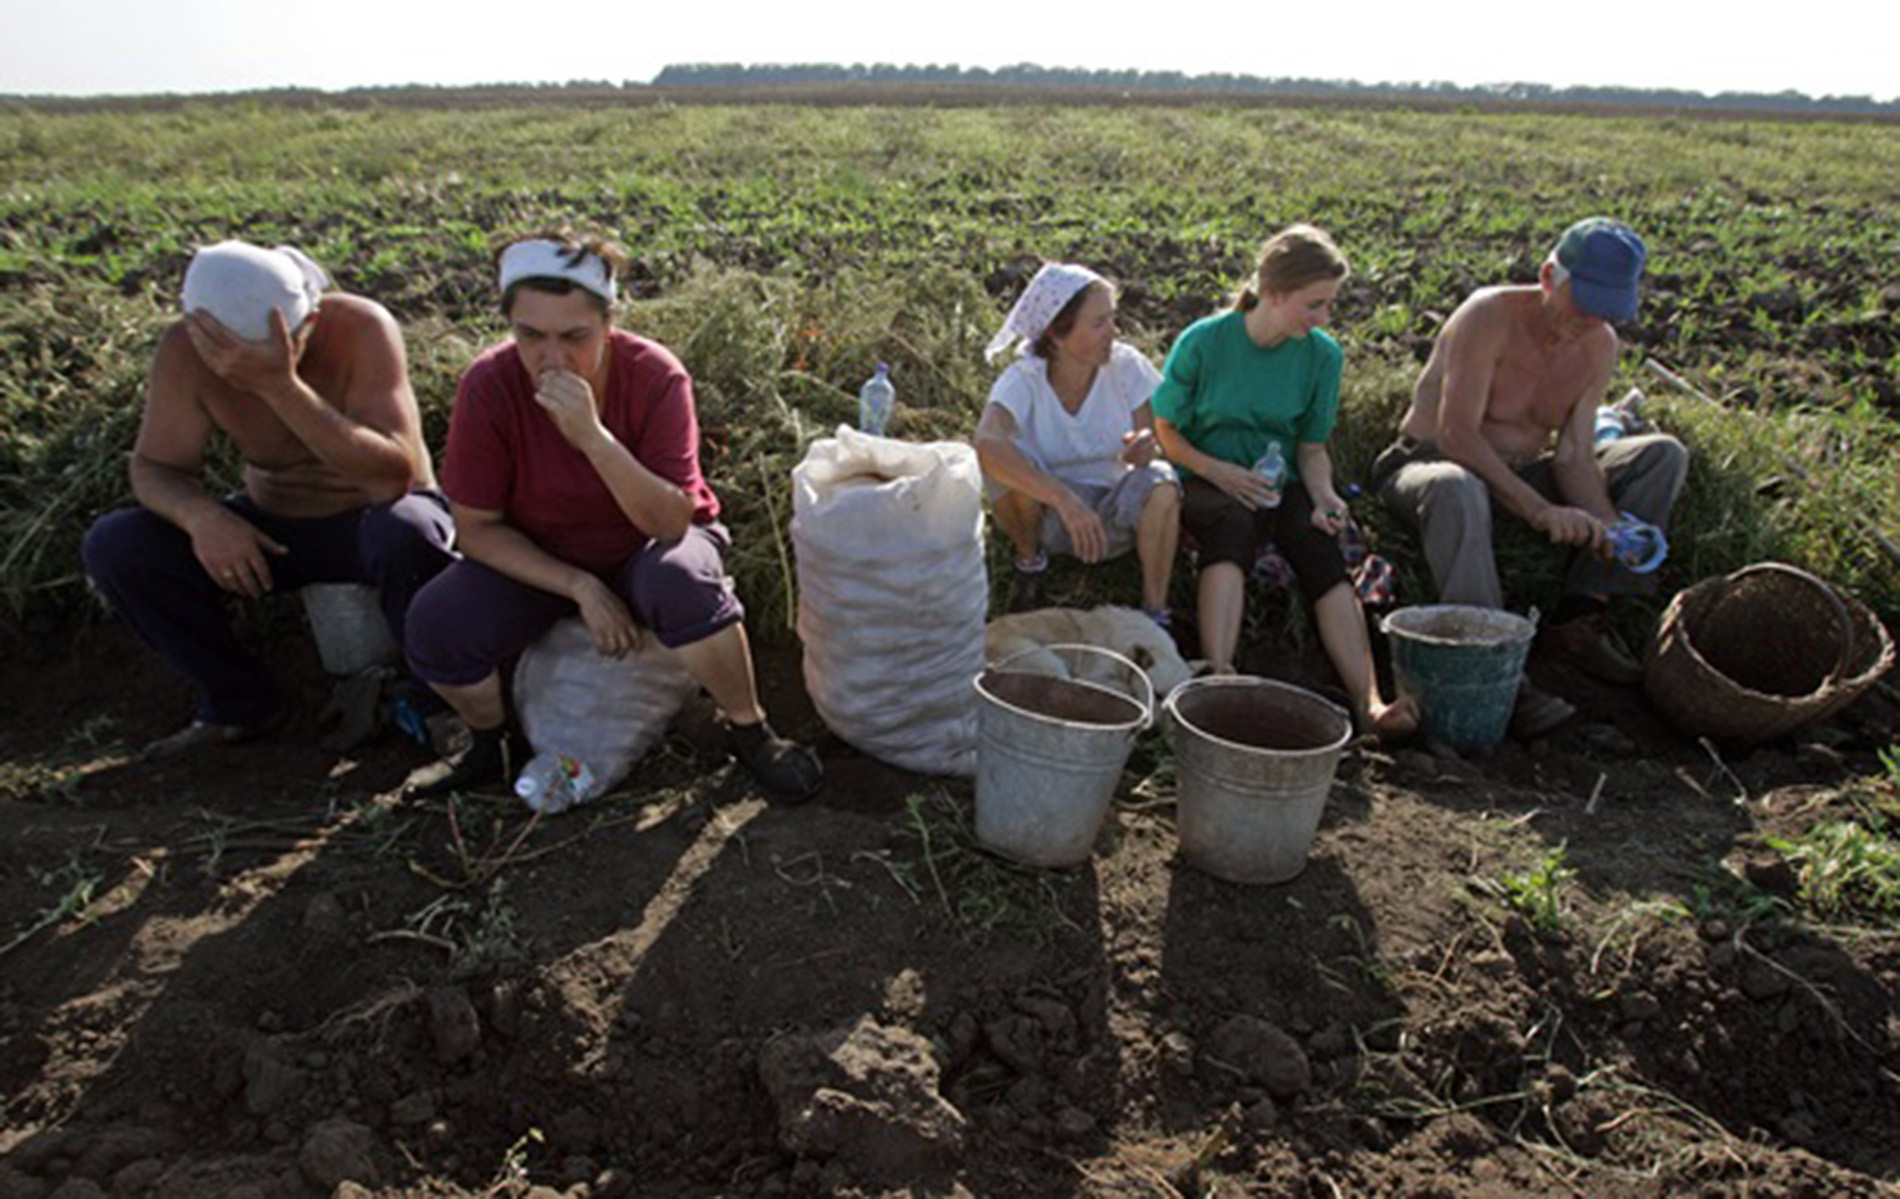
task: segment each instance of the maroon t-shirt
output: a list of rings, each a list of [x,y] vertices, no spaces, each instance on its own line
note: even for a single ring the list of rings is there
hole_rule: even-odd
[[[553,556],[587,569],[603,572],[619,564],[650,541],[649,534],[630,523],[587,458],[571,446],[534,398],[534,386],[512,341],[485,351],[461,377],[451,418],[442,478],[445,492],[457,504],[496,512]],[[660,344],[619,330],[612,330],[608,384],[601,405],[601,423],[644,467],[679,487],[695,501],[694,523],[705,524],[717,519],[720,503],[705,481],[698,462],[698,427],[690,377],[674,355]]]

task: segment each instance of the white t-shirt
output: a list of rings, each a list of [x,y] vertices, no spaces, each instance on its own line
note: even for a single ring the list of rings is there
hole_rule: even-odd
[[[1098,371],[1090,391],[1075,415],[1066,411],[1049,383],[1045,359],[1026,353],[1010,365],[993,384],[988,401],[1002,406],[1014,419],[1018,428],[1017,446],[1045,471],[1065,483],[1110,486],[1129,468],[1120,459],[1123,435],[1133,428],[1133,413],[1151,397],[1162,376],[1141,352],[1125,342],[1114,343],[1109,362]]]

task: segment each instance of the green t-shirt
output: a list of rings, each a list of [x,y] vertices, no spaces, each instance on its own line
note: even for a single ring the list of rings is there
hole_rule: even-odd
[[[1336,422],[1343,355],[1338,343],[1322,329],[1263,350],[1246,334],[1244,313],[1231,311],[1196,322],[1180,335],[1166,359],[1162,381],[1152,396],[1153,415],[1171,422],[1195,448],[1212,457],[1251,468],[1273,440],[1280,443],[1290,480],[1298,478],[1297,443],[1324,443],[1330,439]]]

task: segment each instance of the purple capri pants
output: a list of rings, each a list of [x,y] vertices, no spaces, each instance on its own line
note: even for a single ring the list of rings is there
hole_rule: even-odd
[[[282,703],[281,689],[257,657],[232,632],[227,602],[231,597],[203,571],[183,530],[142,507],[109,512],[91,527],[80,549],[86,571],[104,598],[144,642],[199,689],[197,719],[214,725],[253,726],[267,721]],[[445,498],[436,490],[415,490],[397,500],[320,518],[290,519],[263,512],[244,494],[225,498],[223,505],[287,548],[286,555],[267,554],[273,593],[291,592],[313,583],[354,582],[378,587],[385,620],[400,646],[407,610],[420,588],[452,562],[453,526]]]
[[[477,562],[462,559],[439,576],[417,596],[409,611],[406,648],[412,672],[427,683],[467,687],[488,678],[504,662],[537,641],[556,621],[579,611],[571,600],[514,579]],[[724,570],[723,553],[731,541],[722,524],[692,525],[678,541],[651,541],[617,567],[599,576],[628,606],[635,619],[669,649],[695,643],[743,619],[744,611]]]
[[[1232,562],[1250,577],[1263,541],[1272,539],[1293,569],[1302,595],[1310,605],[1350,578],[1337,539],[1312,526],[1312,503],[1303,481],[1289,481],[1282,490],[1282,502],[1275,508],[1251,510],[1203,478],[1189,477],[1184,484],[1181,525],[1195,540],[1201,570],[1220,562]]]

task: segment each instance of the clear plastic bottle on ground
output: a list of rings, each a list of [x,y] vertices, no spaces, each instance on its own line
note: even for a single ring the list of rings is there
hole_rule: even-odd
[[[873,376],[862,385],[859,394],[859,427],[861,431],[876,436],[885,436],[895,401],[895,388],[889,377],[889,364],[878,361]]]
[[[553,815],[594,797],[599,793],[597,775],[586,763],[570,756],[543,751],[528,762],[515,783],[515,792],[532,811]]]
[[[1255,463],[1253,469],[1269,486],[1270,493],[1262,506],[1275,509],[1281,503],[1286,475],[1286,464],[1283,451],[1278,441],[1272,441],[1262,456]]]

